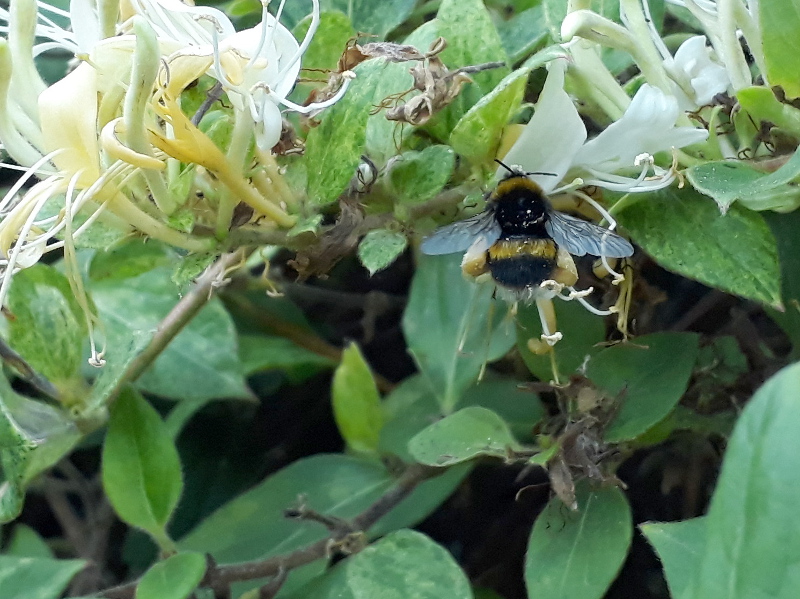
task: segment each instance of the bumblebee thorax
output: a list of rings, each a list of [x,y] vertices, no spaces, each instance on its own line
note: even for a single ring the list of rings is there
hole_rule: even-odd
[[[490,200],[494,206],[495,217],[505,235],[546,235],[544,225],[547,212],[547,201],[540,187],[525,175],[512,175],[501,181],[491,195]]]

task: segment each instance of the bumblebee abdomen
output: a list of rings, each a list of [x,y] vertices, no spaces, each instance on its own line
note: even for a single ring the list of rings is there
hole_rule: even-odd
[[[529,238],[515,239],[504,238],[499,240],[488,249],[486,262],[492,278],[500,285],[515,289],[520,289],[538,286],[543,281],[551,278],[556,267],[557,247],[551,239],[533,239]]]

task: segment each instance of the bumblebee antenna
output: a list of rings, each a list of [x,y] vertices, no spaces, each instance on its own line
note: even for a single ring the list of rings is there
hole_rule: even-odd
[[[558,176],[554,173],[534,171],[522,171],[517,168],[510,167],[498,159],[493,160],[507,170],[511,174],[523,174],[527,176],[530,175],[535,175]]]

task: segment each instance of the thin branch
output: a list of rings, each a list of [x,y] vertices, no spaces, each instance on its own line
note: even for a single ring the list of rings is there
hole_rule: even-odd
[[[114,398],[126,384],[134,381],[141,376],[170,343],[191,321],[210,300],[214,291],[222,285],[227,271],[243,260],[241,251],[232,253],[224,254],[198,278],[193,288],[185,295],[181,299],[161,322],[148,346],[133,360],[109,396],[110,400]]]
[[[58,389],[48,380],[43,376],[37,372],[27,363],[23,357],[16,352],[0,337],[0,358],[22,375],[23,378],[40,392],[52,399],[56,401],[60,401],[61,395]]]
[[[281,556],[276,556],[268,559],[223,566],[209,567],[200,585],[214,590],[227,588],[231,583],[269,577],[280,576],[282,572],[291,570],[328,556],[332,544],[340,540],[338,532],[308,546]],[[397,484],[353,520],[351,529],[359,531],[366,531],[414,491],[417,486],[426,480],[443,473],[444,469],[434,468],[415,464],[408,467],[397,480]],[[109,599],[133,599],[138,581],[101,591],[97,596]]]

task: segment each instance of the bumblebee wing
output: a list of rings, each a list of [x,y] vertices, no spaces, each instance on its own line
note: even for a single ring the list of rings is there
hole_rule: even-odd
[[[548,233],[558,245],[564,247],[571,255],[580,256],[587,254],[597,256],[604,256],[608,258],[623,258],[633,255],[634,247],[625,239],[603,227],[551,209],[548,216],[545,227]]]
[[[489,246],[501,236],[501,230],[492,211],[487,210],[473,217],[447,225],[435,231],[423,239],[421,246],[422,253],[430,255],[437,255],[464,252],[476,241],[480,238]]]

